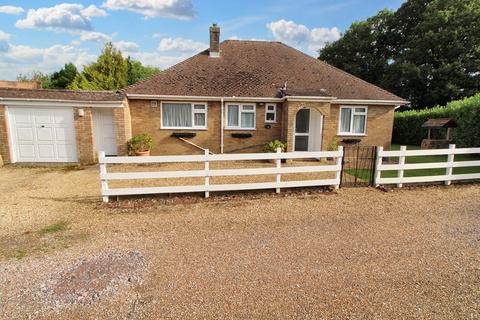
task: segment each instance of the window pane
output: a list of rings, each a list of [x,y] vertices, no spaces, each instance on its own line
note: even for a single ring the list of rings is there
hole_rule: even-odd
[[[244,128],[254,128],[254,113],[242,113],[241,116],[241,127]]]
[[[192,125],[191,104],[186,104],[176,103],[174,104],[170,103],[166,103],[162,105],[162,122],[163,126],[168,127],[191,127]]]
[[[342,109],[341,110],[341,117],[340,132],[350,132],[351,130],[351,119],[352,109],[348,108],[344,108]]]
[[[275,121],[275,114],[273,113],[267,113],[266,116],[266,120],[269,121]]]
[[[366,111],[366,109],[364,108],[355,108],[355,112],[361,113],[365,113]]]
[[[310,110],[308,109],[302,109],[297,112],[296,119],[296,123],[295,132],[300,133],[308,133],[309,131],[309,126]]]
[[[308,151],[308,136],[295,136],[295,151]]]
[[[243,108],[243,110],[253,111],[254,110],[254,106],[250,105],[244,105]]]
[[[268,105],[267,108],[268,111],[274,111],[275,110],[275,106],[271,105]]]
[[[353,121],[353,132],[356,133],[361,134],[365,133],[365,120],[366,116],[364,115],[355,115]]]
[[[229,105],[228,108],[228,126],[237,127],[239,124],[238,116],[239,106],[237,105]]]
[[[205,113],[195,113],[194,116],[194,120],[195,126],[205,126],[206,124],[206,122]]]
[[[206,106],[204,105],[194,105],[194,109],[199,110],[205,110]]]

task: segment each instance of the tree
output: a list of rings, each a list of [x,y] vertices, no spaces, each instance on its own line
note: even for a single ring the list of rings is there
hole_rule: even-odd
[[[480,89],[480,51],[478,45],[480,41],[480,0],[407,0],[396,12],[389,14],[383,11],[363,22],[353,24],[341,39],[325,47],[320,53],[320,59],[393,92],[411,101],[414,107],[419,108],[437,105],[444,105],[450,101],[472,95]]]
[[[58,71],[53,73],[51,76],[52,87],[64,89],[69,87],[79,73],[76,67],[73,63],[66,63],[62,69]]]
[[[131,59],[129,56],[126,61],[127,61],[128,70],[127,73],[127,84],[130,85],[145,79],[154,75],[160,72],[159,68],[148,66],[143,66],[141,62],[136,60]]]
[[[121,51],[114,48],[111,42],[107,42],[97,60],[97,61],[85,66],[81,74],[78,74],[70,85],[69,88],[76,90],[82,89],[89,90],[117,90],[126,86],[127,82],[127,75],[128,67],[126,61],[122,56]]]
[[[41,83],[41,88],[47,89],[52,88],[52,84],[51,79],[49,74],[45,74],[39,71],[35,70],[30,73],[26,74],[21,73],[17,75],[17,81],[23,82],[32,81],[37,81]]]

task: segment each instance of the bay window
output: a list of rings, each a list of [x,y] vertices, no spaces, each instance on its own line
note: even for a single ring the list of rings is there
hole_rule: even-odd
[[[365,135],[366,133],[367,111],[367,107],[340,107],[339,126],[338,135]]]
[[[265,118],[265,123],[276,123],[276,105],[274,104],[268,104],[266,105]]]
[[[255,105],[251,104],[227,104],[227,124],[226,129],[255,129]]]
[[[162,103],[161,108],[161,129],[207,129],[207,105],[204,103]]]

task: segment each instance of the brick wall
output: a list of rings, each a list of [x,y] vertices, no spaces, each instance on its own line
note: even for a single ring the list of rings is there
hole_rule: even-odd
[[[13,88],[32,89],[40,89],[41,87],[41,82],[37,81],[12,81],[0,80],[0,88]]]
[[[195,132],[197,136],[188,140],[204,148],[208,148],[215,153],[220,153],[221,117],[221,103],[217,101],[208,102],[208,117],[206,130],[170,130],[160,129],[160,101],[157,107],[151,107],[149,100],[129,100],[132,129],[132,135],[143,133],[147,133],[152,136],[154,143],[152,150],[152,155],[183,154],[200,154],[202,151],[176,138],[171,137],[172,132]],[[224,152],[256,152],[260,151],[265,143],[274,139],[279,139],[281,135],[281,128],[282,110],[281,105],[277,106],[277,124],[270,124],[270,129],[265,128],[265,104],[261,105],[257,103],[256,112],[256,130],[224,130]],[[231,133],[252,133],[252,138],[233,138]]]
[[[9,163],[10,161],[10,154],[8,142],[8,128],[7,121],[8,121],[7,117],[6,108],[2,105],[0,105],[0,155],[3,159],[3,163]]]
[[[124,102],[124,108],[113,108],[114,119],[116,132],[116,137],[117,149],[118,155],[127,155],[128,150],[127,149],[127,141],[131,138],[132,134],[131,120],[130,111],[129,105],[127,99]]]
[[[84,164],[88,164],[96,162],[96,157],[94,144],[93,129],[93,125],[92,108],[78,108],[74,108],[74,120],[76,133],[77,151],[78,159],[80,163]],[[80,117],[78,114],[79,109],[84,109],[84,116]]]

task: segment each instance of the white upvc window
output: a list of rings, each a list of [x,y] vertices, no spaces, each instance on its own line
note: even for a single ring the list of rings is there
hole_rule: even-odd
[[[339,120],[339,125],[338,134],[342,135],[361,136],[366,135],[367,121],[367,114],[368,112],[367,107],[363,107],[358,106],[352,107],[345,107],[340,107]]]
[[[277,121],[277,108],[276,104],[266,104],[265,115],[265,123],[276,123]]]
[[[256,108],[254,104],[242,104],[232,103],[226,105],[226,123],[227,121],[226,129],[250,130],[254,130],[256,126]]]
[[[161,129],[207,129],[207,104],[205,103],[162,102],[161,107]]]

